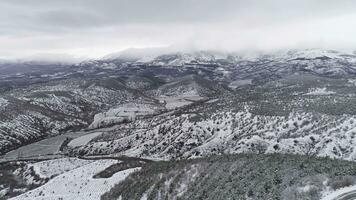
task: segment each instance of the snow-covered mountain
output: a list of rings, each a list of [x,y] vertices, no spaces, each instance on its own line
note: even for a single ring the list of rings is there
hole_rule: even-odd
[[[128,50],[117,56],[113,55],[104,59],[88,61],[73,65],[54,65],[30,63],[22,64],[2,64],[0,68],[1,114],[1,131],[0,150],[4,152],[24,144],[49,136],[63,133],[68,130],[79,128],[108,126],[125,121],[134,121],[126,112],[135,114],[135,123],[147,123],[140,121],[148,119],[157,120],[154,116],[173,110],[179,113],[185,113],[186,107],[200,109],[204,112],[207,107],[223,107],[240,112],[244,112],[242,104],[248,104],[252,110],[258,108],[265,109],[265,104],[269,103],[271,109],[279,110],[282,106],[277,106],[281,101],[286,104],[298,104],[292,99],[299,95],[299,104],[309,105],[313,102],[324,101],[328,99],[326,106],[334,107],[337,101],[346,101],[353,102],[353,94],[352,89],[356,73],[356,56],[352,53],[316,49],[285,51],[266,54],[244,55],[240,53],[224,53],[213,51],[184,52],[161,54],[161,50]],[[138,108],[148,108],[153,111],[143,115],[139,114]],[[355,114],[353,110],[340,108],[338,113]],[[297,107],[309,116],[309,107]],[[234,109],[229,102],[246,98],[243,102],[237,101]],[[274,96],[275,90],[286,92]],[[158,130],[158,126],[152,126],[150,131]],[[149,54],[151,59],[141,59]],[[322,96],[314,91],[324,91]],[[85,149],[86,153],[97,150]],[[318,108],[317,103],[313,103],[314,109]],[[205,131],[207,138],[212,137]],[[200,141],[202,145],[206,145],[204,141]],[[130,105],[127,110],[124,105]]]
[[[69,190],[68,197],[79,196],[85,198],[91,195],[98,199],[101,194],[105,198],[131,198],[133,194],[140,198],[148,195],[155,197],[157,190],[163,194],[191,198],[196,194],[194,184],[213,184],[217,181],[203,181],[194,178],[198,168],[205,173],[212,172],[217,176],[231,177],[227,171],[235,169],[237,163],[254,163],[260,161],[257,169],[245,164],[253,175],[267,163],[274,170],[288,158],[290,162],[298,164],[298,173],[307,174],[309,169],[316,169],[314,163],[324,167],[322,171],[313,172],[318,178],[306,176],[297,183],[273,177],[265,177],[276,182],[273,193],[264,187],[257,189],[255,194],[245,191],[238,195],[245,196],[273,195],[271,197],[291,196],[295,199],[307,197],[319,198],[324,189],[337,188],[338,180],[333,179],[341,170],[346,175],[352,174],[353,164],[348,162],[349,169],[335,160],[310,158],[305,156],[326,157],[351,161],[356,161],[355,137],[356,132],[356,56],[352,53],[326,50],[308,49],[255,54],[225,53],[210,51],[182,52],[137,52],[132,50],[98,60],[91,60],[71,65],[35,63],[0,63],[0,159],[4,164],[0,171],[4,179],[0,179],[0,198],[20,195],[17,199],[52,197],[58,192]],[[140,184],[148,174],[152,174],[150,182],[143,182],[134,193],[128,193],[124,186]],[[188,161],[151,162],[146,160],[182,160],[187,158],[194,160]],[[293,165],[287,165],[283,177],[291,171],[296,172]],[[304,187],[313,187],[308,183],[313,183],[314,193],[304,192]],[[94,190],[81,193],[86,184]],[[244,155],[248,157],[229,157],[230,153]],[[161,183],[172,188],[172,193],[167,192]],[[78,180],[70,179],[75,174],[79,174]],[[206,162],[213,163],[213,168],[208,168]],[[336,166],[339,171],[333,171],[331,165]],[[233,177],[242,178],[235,171]],[[231,187],[224,183],[217,186]],[[9,162],[20,159],[24,162]],[[174,169],[169,166],[183,166]],[[190,184],[188,191],[184,184]],[[38,163],[32,159],[42,159]],[[11,179],[11,184],[3,181]],[[61,162],[66,166],[60,169]],[[47,171],[46,166],[54,167]],[[70,156],[83,158],[64,158]],[[295,158],[289,154],[298,154]]]
[[[330,77],[335,76],[343,76],[355,73],[356,54],[351,53],[328,50],[310,49],[305,50],[294,50],[278,52],[266,54],[256,54],[252,56],[239,53],[222,53],[211,51],[202,51],[186,53],[179,52],[160,55],[144,62],[136,60],[127,62],[123,65],[122,62],[124,62],[120,57],[116,59],[112,58],[110,63],[115,65],[119,68],[123,66],[150,66],[167,70],[173,70],[178,67],[179,71],[189,71],[193,68],[195,72],[208,76],[213,79],[228,80],[232,80],[246,76],[257,76],[254,78],[262,78],[258,75],[279,76],[288,75],[302,71],[307,71],[321,75]]]

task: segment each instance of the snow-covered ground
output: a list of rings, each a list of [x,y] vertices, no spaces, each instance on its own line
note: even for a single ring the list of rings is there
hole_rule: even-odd
[[[61,135],[59,136],[58,136],[42,140],[19,148],[9,152],[3,156],[4,159],[8,159],[8,160],[20,158],[40,157],[55,154],[59,152],[60,147],[65,139],[66,139],[66,135]]]
[[[60,199],[65,200],[96,200],[100,199],[100,196],[111,189],[114,185],[124,180],[130,173],[140,170],[140,168],[133,168],[125,170],[115,173],[112,177],[108,178],[93,178],[94,175],[100,172],[110,166],[119,162],[115,160],[98,160],[57,176],[44,185],[14,198],[12,200],[56,200]]]
[[[235,89],[241,86],[248,85],[252,84],[252,79],[247,79],[243,80],[238,80],[231,82],[228,86],[233,89]]]
[[[336,93],[333,91],[328,91],[327,88],[316,88],[309,91],[309,92],[304,95],[331,95]]]
[[[68,143],[68,146],[73,147],[81,146],[82,145],[86,145],[88,143],[93,139],[103,133],[101,132],[93,132],[95,133],[91,133],[74,139]]]
[[[348,199],[352,199],[350,198],[339,198],[342,197],[346,197],[346,195],[350,195],[351,198],[351,194],[356,194],[356,185],[354,185],[352,186],[346,187],[339,189],[335,191],[330,192],[330,191],[325,192],[322,198],[322,200],[329,200]],[[353,195],[354,198],[356,195]]]
[[[99,151],[106,154],[118,153],[129,156],[147,157],[163,159],[175,158],[178,152],[182,157],[189,158],[214,154],[218,152],[223,152],[227,154],[242,153],[287,153],[312,155],[350,160],[356,160],[356,152],[354,146],[354,141],[356,130],[356,116],[352,115],[335,116],[317,113],[293,112],[286,116],[270,116],[253,114],[248,107],[238,112],[218,112],[203,120],[199,121],[194,120],[196,114],[186,114],[179,116],[167,115],[157,116],[149,120],[138,120],[132,123],[118,126],[109,133],[103,133],[104,140],[90,142],[86,145],[76,147],[74,151],[94,155]]]
[[[1,108],[1,107],[5,107],[8,103],[9,102],[5,99],[0,97],[0,110]]]
[[[198,101],[204,99],[204,98],[198,95],[191,95],[173,96],[163,96],[163,95],[158,98],[161,101],[166,103],[165,107],[169,110],[178,108],[191,104],[195,101]]]
[[[128,103],[126,104],[120,105],[119,107],[113,108],[106,112],[96,114],[94,117],[94,120],[89,127],[90,128],[98,128],[119,123],[126,121],[133,121],[139,116],[151,115],[157,113],[158,111],[155,107],[148,104],[140,104]]]
[[[62,157],[59,153],[60,153],[60,148],[64,141],[68,138],[75,138],[92,133],[93,132],[78,131],[76,132],[69,132],[65,134],[41,140],[41,141],[29,144],[16,149],[7,153],[3,156],[0,156],[0,161],[5,161],[28,158],[42,158],[51,159],[55,158]],[[108,129],[102,129],[105,130],[110,130]]]
[[[77,168],[91,163],[95,161],[90,160],[86,160],[75,158],[62,158],[60,159],[48,160],[30,164],[28,164],[28,167],[33,167],[35,173],[41,177],[42,178],[50,178],[55,176]]]

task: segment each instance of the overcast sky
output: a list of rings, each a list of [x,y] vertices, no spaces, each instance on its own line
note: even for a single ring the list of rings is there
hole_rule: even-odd
[[[97,58],[109,53],[133,47],[138,48],[162,46],[172,46],[178,48],[209,49],[214,50],[267,50],[302,48],[351,49],[356,49],[356,1],[351,0],[209,0],[0,0],[0,58],[20,58],[34,55],[38,57],[58,54],[64,58],[69,54],[75,56]]]

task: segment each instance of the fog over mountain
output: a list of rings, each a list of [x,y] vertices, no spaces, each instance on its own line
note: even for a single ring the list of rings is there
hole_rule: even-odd
[[[167,47],[178,49],[213,50],[227,50],[231,51],[242,50],[257,50],[270,51],[282,49],[311,48],[336,49],[354,49],[356,42],[355,34],[356,16],[354,10],[356,2],[349,0],[338,1],[328,0],[303,0],[299,1],[285,0],[246,1],[238,0],[193,0],[170,1],[162,0],[151,1],[129,0],[107,0],[103,1],[89,0],[66,0],[58,1],[36,0],[31,1],[15,0],[1,0],[0,5],[0,58],[8,59],[28,57],[39,54],[68,54],[76,57],[99,58],[110,53],[129,48],[138,48]]]

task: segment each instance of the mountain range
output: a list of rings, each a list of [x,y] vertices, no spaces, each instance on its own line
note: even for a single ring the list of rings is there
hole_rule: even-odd
[[[97,60],[89,60],[74,64],[56,63],[26,62],[0,63],[0,153],[2,160],[37,159],[49,159],[60,157],[93,158],[127,156],[147,162],[159,160],[164,163],[152,164],[169,171],[166,178],[180,174],[184,177],[195,172],[195,167],[202,169],[201,173],[213,173],[214,169],[207,166],[205,159],[210,158],[217,169],[220,159],[213,156],[223,156],[224,170],[235,170],[234,162],[238,162],[238,155],[254,155],[250,161],[243,157],[243,162],[254,162],[261,159],[268,164],[268,170],[273,170],[276,166],[270,163],[270,159],[286,159],[283,155],[297,154],[290,162],[300,165],[300,160],[312,157],[312,162],[321,163],[320,157],[356,161],[356,143],[356,54],[337,51],[315,49],[283,51],[266,54],[245,54],[210,51],[164,52],[154,49],[140,51],[129,50],[119,54],[112,54]],[[260,198],[266,194],[294,196],[287,188],[287,182],[283,179],[271,194],[267,191],[255,193]],[[27,177],[34,173],[27,163],[18,167],[17,173]],[[167,191],[159,184],[163,179],[158,175],[153,175],[154,189],[168,195]],[[213,180],[194,180],[185,184],[213,184]],[[103,198],[120,198],[112,189],[106,193]],[[186,198],[194,198],[194,187],[184,193]],[[38,178],[33,187],[46,183],[49,179]],[[175,168],[161,160],[174,163],[182,160],[183,164]],[[179,185],[171,183],[174,194],[179,196]],[[122,193],[128,197],[133,194],[144,195],[142,190],[134,193]],[[127,188],[118,185],[116,191],[128,192]],[[139,182],[136,174],[133,182],[128,181],[131,186]],[[158,174],[163,172],[151,169],[149,164],[146,169]],[[144,181],[145,186],[140,189],[150,190],[149,184]],[[316,193],[314,197],[320,197],[321,185]],[[106,162],[98,165],[102,167],[111,164]],[[134,161],[130,166],[143,165]],[[112,164],[121,169],[121,164]],[[303,169],[298,169],[298,173],[304,173]],[[238,174],[234,174],[234,178],[242,177]],[[173,178],[179,182],[184,178]],[[210,194],[207,190],[202,196]],[[237,157],[228,157],[237,153]],[[331,169],[322,172],[331,173]],[[144,173],[138,177],[147,177]],[[239,191],[231,190],[234,194]],[[272,157],[276,154],[282,156]]]

